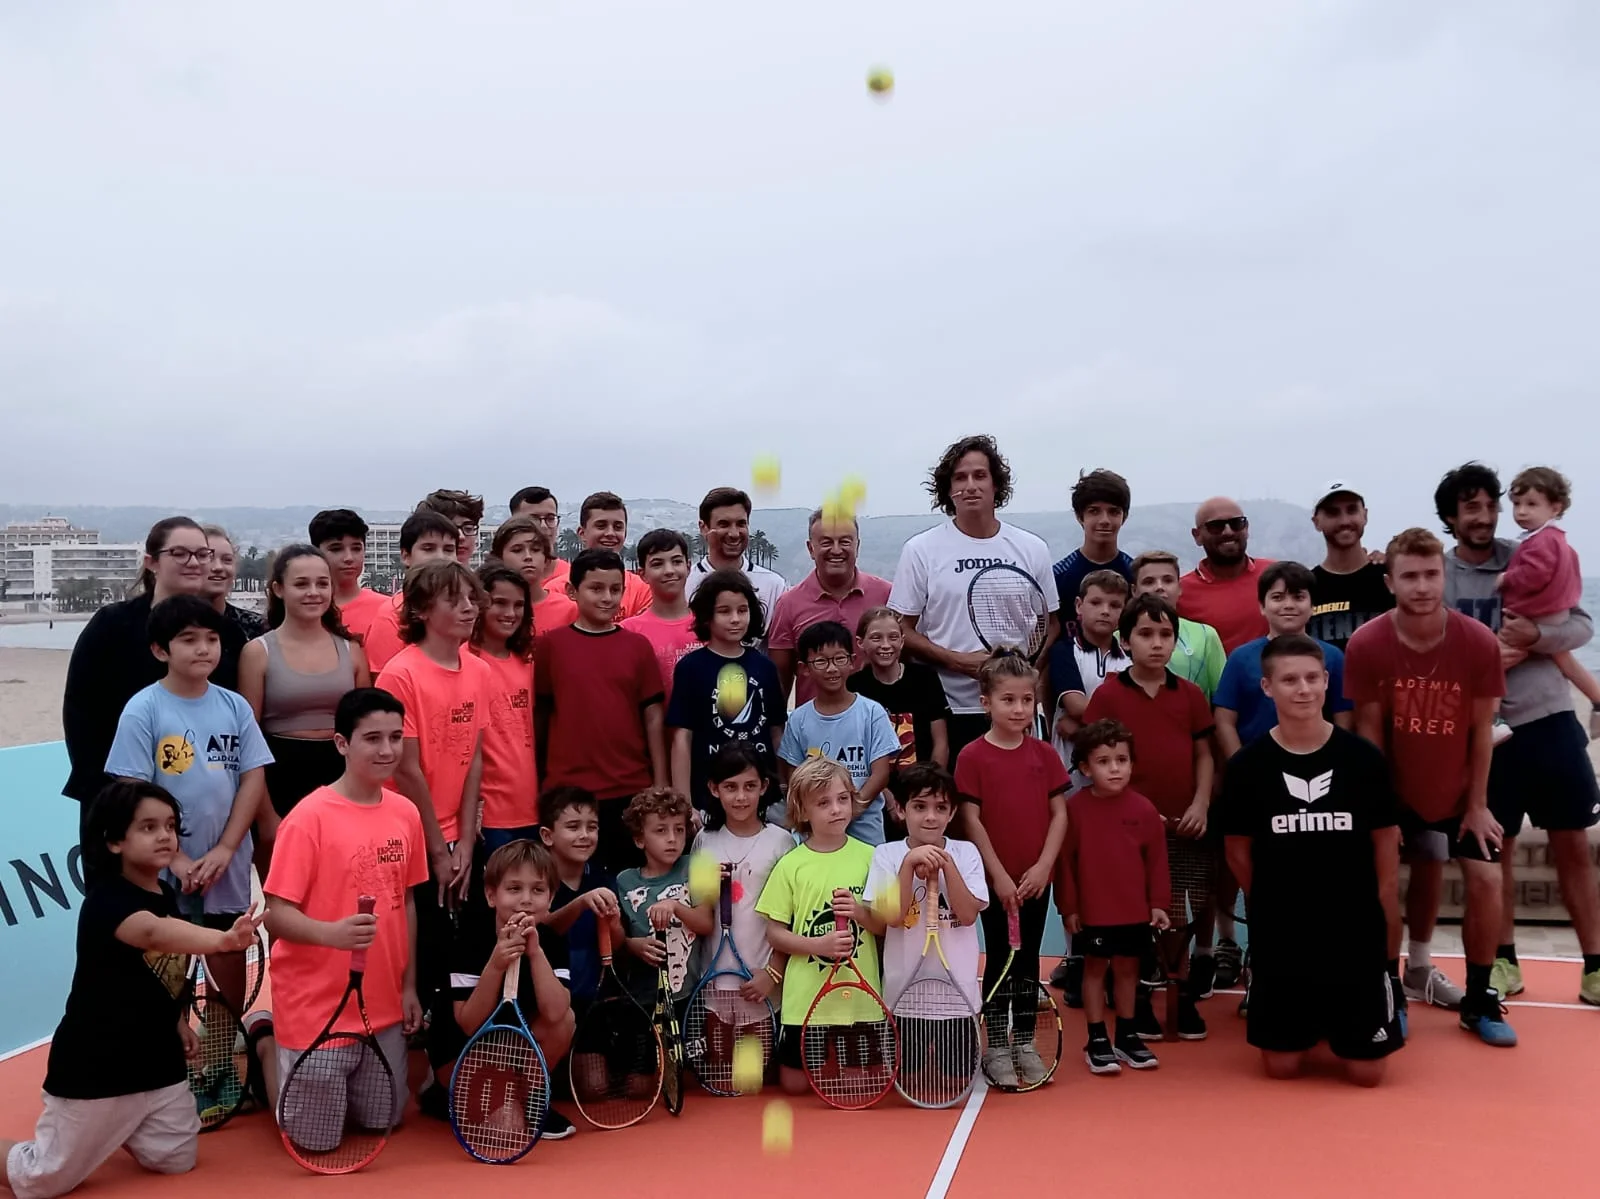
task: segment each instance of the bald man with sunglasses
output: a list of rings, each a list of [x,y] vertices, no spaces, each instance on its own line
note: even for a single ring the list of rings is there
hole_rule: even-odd
[[[1182,577],[1178,612],[1182,618],[1215,627],[1227,654],[1246,642],[1269,634],[1257,593],[1258,575],[1272,560],[1251,558],[1247,553],[1249,522],[1236,500],[1218,496],[1203,502],[1197,510],[1192,536],[1205,555],[1195,569]]]

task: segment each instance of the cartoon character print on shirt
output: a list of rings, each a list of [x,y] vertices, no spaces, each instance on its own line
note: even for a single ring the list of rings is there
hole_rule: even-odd
[[[191,956],[187,954],[171,953],[149,950],[143,954],[144,961],[152,973],[174,999],[180,998],[185,992],[191,964]]]
[[[392,836],[381,843],[371,842],[355,851],[350,858],[350,875],[359,895],[370,895],[379,900],[379,909],[394,912],[403,910],[405,899],[406,847],[403,839]]]
[[[800,935],[807,937],[818,937],[826,935],[836,930],[831,902],[809,912],[801,923]],[[820,974],[825,975],[838,963],[832,957],[811,955],[805,961]],[[855,957],[860,949],[864,930],[861,925],[851,921],[852,944],[849,956]],[[849,888],[859,901],[865,892],[862,885]],[[792,958],[789,969],[794,967]]]
[[[857,787],[866,780],[870,767],[865,746],[853,743],[840,746],[836,752],[829,741],[825,741],[819,746],[809,746],[806,752],[807,759],[822,757],[838,762],[846,767]]]
[[[916,760],[915,728],[913,714],[908,712],[888,712],[901,748],[894,763],[896,769],[914,764]]]
[[[687,976],[695,938],[681,922],[674,918],[666,930],[666,960],[669,985],[673,995],[682,991]],[[652,901],[649,886],[643,885],[632,888],[623,897],[635,914],[654,903],[668,900],[689,901],[688,885],[679,883],[666,886]]]
[[[162,738],[157,743],[155,757],[156,766],[162,774],[171,776],[185,774],[195,761],[195,735],[192,730],[186,730],[182,735],[169,735]]]
[[[927,881],[917,876],[913,884],[913,899],[899,927],[906,930],[922,929],[925,918],[923,910],[927,892]],[[942,890],[937,895],[938,911],[941,933],[949,931],[954,925],[954,915],[948,904],[945,894]]]

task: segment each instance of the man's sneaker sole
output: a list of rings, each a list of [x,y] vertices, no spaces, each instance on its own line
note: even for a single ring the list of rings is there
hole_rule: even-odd
[[[1083,1055],[1090,1074],[1101,1075],[1114,1075],[1120,1073],[1121,1065],[1113,1050],[1112,1059],[1108,1061],[1102,1060],[1098,1062],[1087,1052]]]
[[[1159,1066],[1159,1060],[1152,1055],[1142,1059],[1136,1058],[1120,1048],[1115,1048],[1114,1053],[1119,1062],[1135,1070],[1153,1069]]]

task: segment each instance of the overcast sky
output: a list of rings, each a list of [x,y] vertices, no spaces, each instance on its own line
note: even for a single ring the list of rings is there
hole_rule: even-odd
[[[1310,502],[1322,480],[1345,476],[1365,486],[1377,531],[1426,520],[1437,475],[1464,458],[1557,465],[1575,478],[1574,543],[1600,566],[1600,159],[1600,4],[1563,3],[1012,0],[820,0],[784,7],[739,0],[462,0],[456,3],[35,3],[0,7],[0,395],[7,443],[0,501],[66,503],[407,505],[433,486],[469,486],[501,502],[519,484],[691,499],[718,482],[748,483],[751,455],[773,449],[785,462],[784,504],[808,504],[852,470],[869,480],[869,512],[924,510],[919,481],[943,444],[967,432],[994,431],[1014,462],[1018,508],[1059,507],[1079,466],[1110,465],[1129,475],[1137,504],[1227,493]],[[863,76],[881,61],[898,77],[892,102],[872,102]]]

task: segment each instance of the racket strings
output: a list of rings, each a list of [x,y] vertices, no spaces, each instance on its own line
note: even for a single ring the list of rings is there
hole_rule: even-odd
[[[571,1053],[569,1068],[574,1101],[585,1118],[598,1127],[610,1129],[625,1127],[643,1118],[654,1107],[662,1087],[663,1047],[650,1016],[629,999],[615,996],[597,1003],[578,1030]]]
[[[834,996],[866,1017],[851,1023],[829,1024],[807,1024],[802,1027],[802,1058],[805,1072],[816,1093],[834,1108],[859,1109],[871,1106],[892,1087],[898,1064],[897,1036],[893,1021],[876,996],[864,988],[849,983],[823,992]],[[869,1005],[877,1010],[874,1015],[866,1016]]]
[[[1011,645],[1021,649],[1030,657],[1041,648],[1048,626],[1048,613],[1043,594],[1031,579],[1019,572],[990,570],[975,578],[969,590],[969,614],[975,629],[987,646]]]
[[[377,1045],[364,1037],[336,1033],[300,1056],[284,1083],[279,1104],[280,1128],[292,1152],[305,1166],[322,1173],[346,1173],[370,1162],[382,1148],[399,1115],[395,1080]]]
[[[764,1001],[747,999],[735,989],[717,989],[715,977],[707,985],[702,985],[691,999],[683,1023],[683,1040],[686,1063],[707,1090],[716,1095],[738,1094],[735,1078],[736,1049],[741,1041],[752,1038],[759,1042],[763,1072],[770,1063],[775,1047],[775,1033],[772,1009]],[[729,974],[727,978],[742,981],[739,976]]]
[[[539,1134],[549,1105],[550,1088],[544,1065],[536,1048],[519,1032],[509,1028],[494,1028],[475,1040],[462,1056],[453,1081],[450,1098],[457,1132],[475,1155],[492,1160],[510,1160],[524,1153]]]
[[[977,1017],[964,994],[950,980],[926,978],[913,981],[897,999],[893,1011],[898,1051],[896,1086],[909,1101],[921,1107],[936,1108],[951,1106],[961,1101],[972,1088],[981,1060],[981,1040]]]

